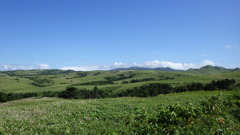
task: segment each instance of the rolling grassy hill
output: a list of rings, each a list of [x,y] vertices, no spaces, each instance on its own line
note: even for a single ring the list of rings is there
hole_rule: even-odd
[[[240,70],[239,68],[231,69],[227,69],[223,67],[221,67],[208,65],[203,67],[202,67],[199,69],[191,69],[187,70],[187,72],[192,73],[208,74],[219,74],[224,73],[235,72],[239,72]]]
[[[202,68],[197,70],[179,71],[174,71],[146,70],[134,70],[100,71],[92,71],[84,72],[68,70],[67,71],[59,70],[35,70],[21,71],[23,70],[15,71],[4,71],[0,72],[0,91],[7,92],[32,92],[55,91],[63,91],[66,87],[73,86],[79,88],[93,89],[97,85],[101,89],[117,91],[121,91],[138,86],[146,84],[155,82],[162,83],[167,83],[176,86],[194,82],[207,83],[213,80],[218,80],[227,78],[231,79],[235,79],[239,84],[240,80],[240,71],[236,70],[228,70],[223,68],[208,66]]]

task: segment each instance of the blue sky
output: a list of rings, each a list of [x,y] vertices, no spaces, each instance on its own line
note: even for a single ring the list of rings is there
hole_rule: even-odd
[[[1,49],[0,58],[0,70],[33,69],[63,69],[86,70],[110,69],[112,68],[136,66],[153,67],[170,67],[178,69],[198,68],[208,64],[230,68],[240,67],[240,0],[170,0],[73,0],[69,1],[65,0],[2,0],[0,3],[0,45]]]

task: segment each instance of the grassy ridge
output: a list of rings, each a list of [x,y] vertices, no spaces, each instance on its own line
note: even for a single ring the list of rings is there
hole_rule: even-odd
[[[122,134],[128,134],[132,132],[131,126],[127,125],[128,121],[134,117],[136,110],[140,109],[152,114],[156,114],[158,112],[158,108],[163,105],[166,106],[178,103],[184,104],[186,102],[191,102],[195,106],[199,105],[198,101],[203,99],[203,98],[219,94],[219,91],[205,92],[207,91],[200,91],[196,92],[187,92],[175,94],[161,95],[150,98],[118,98],[100,99],[78,100],[69,100],[54,98],[32,98],[9,102],[0,104],[0,132],[8,134],[81,134],[109,134],[113,133]],[[222,91],[224,96],[234,93],[233,91]]]

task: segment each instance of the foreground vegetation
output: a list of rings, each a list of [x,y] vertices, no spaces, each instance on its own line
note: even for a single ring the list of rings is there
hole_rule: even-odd
[[[213,91],[209,92],[205,91],[199,91],[195,92],[190,92],[176,93],[164,95],[160,95],[156,97],[146,98],[129,97],[117,98],[93,99],[84,99],[70,100],[55,98],[30,98],[21,100],[17,100],[0,104],[0,133],[5,134],[86,134],[161,134],[239,134],[240,124],[239,119],[240,99],[240,93],[232,91]],[[218,94],[222,92],[222,96]]]

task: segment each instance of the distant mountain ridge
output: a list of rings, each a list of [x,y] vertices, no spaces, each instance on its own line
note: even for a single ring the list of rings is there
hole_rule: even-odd
[[[228,69],[223,67],[208,65],[206,66],[204,66],[198,69],[193,69],[183,70],[173,69],[169,67],[163,68],[165,67],[153,68],[137,67],[122,68],[118,68],[110,70],[111,71],[129,70],[151,70],[168,71],[178,71],[195,73],[210,74],[226,73],[231,72],[240,71],[240,68],[230,69]]]
[[[167,68],[162,67],[156,68],[152,68],[138,67],[131,67],[127,68],[118,68],[110,70],[113,71],[128,70],[153,70],[168,71],[182,71],[184,70],[171,69],[173,68],[165,67]]]

